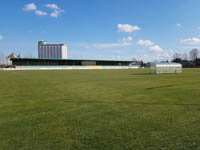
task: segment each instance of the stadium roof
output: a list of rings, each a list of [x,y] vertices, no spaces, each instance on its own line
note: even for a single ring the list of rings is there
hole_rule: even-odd
[[[14,58],[11,58],[11,60],[21,60],[19,59],[24,60],[28,60],[26,59],[33,60],[65,60],[80,61],[105,61],[120,62],[135,62],[137,61],[125,60],[96,60],[92,59],[94,60],[90,59],[92,60],[88,59],[64,59],[50,58],[18,58],[20,57],[16,58],[12,57]]]

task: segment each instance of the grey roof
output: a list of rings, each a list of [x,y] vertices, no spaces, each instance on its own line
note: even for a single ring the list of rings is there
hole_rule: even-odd
[[[161,67],[166,66],[182,66],[182,64],[178,63],[168,62],[170,63],[166,62],[162,62],[164,63],[155,63],[151,65],[154,66]]]
[[[22,59],[26,60],[24,59],[28,60],[26,59],[33,60],[66,60],[81,61],[105,61],[120,62],[136,62],[138,61],[124,60],[98,60],[90,59],[92,60],[88,59],[65,59],[51,58],[11,58],[11,60],[17,60],[15,59],[20,60],[24,60]]]

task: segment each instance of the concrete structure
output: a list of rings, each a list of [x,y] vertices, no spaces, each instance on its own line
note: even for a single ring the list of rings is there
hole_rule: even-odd
[[[65,44],[47,44],[46,41],[42,40],[43,41],[39,41],[38,44],[38,57],[41,58],[51,58],[62,59],[66,59],[67,57],[67,45]]]
[[[18,56],[17,56],[13,53],[10,54],[10,55],[6,57],[6,64],[7,66],[11,66],[12,64],[11,58],[18,58]]]
[[[151,66],[151,70],[153,74],[157,74],[172,73],[182,73],[182,65],[178,63],[159,63],[155,64],[152,64]]]

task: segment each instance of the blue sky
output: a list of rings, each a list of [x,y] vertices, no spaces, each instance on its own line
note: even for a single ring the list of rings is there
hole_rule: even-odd
[[[37,57],[37,44],[38,40],[45,40],[49,43],[66,43],[68,46],[68,56],[71,58],[98,59],[130,59],[134,58],[147,61],[158,60],[163,60],[170,59],[173,54],[177,52],[183,53],[187,53],[193,48],[200,48],[200,23],[199,12],[200,0],[135,0],[1,0],[0,11],[0,51],[2,51],[7,55],[12,52],[19,53],[22,55],[29,55],[30,53]]]

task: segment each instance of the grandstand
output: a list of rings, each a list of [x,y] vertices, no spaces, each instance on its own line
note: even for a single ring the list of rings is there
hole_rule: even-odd
[[[13,58],[10,58],[11,64],[12,62],[12,67],[16,68],[19,70],[45,70],[64,69],[135,69],[140,67],[141,63],[141,62],[134,61],[120,60],[95,60],[75,59],[63,59],[37,58],[24,58],[17,57]],[[13,70],[8,68],[4,70]]]
[[[140,65],[140,63],[135,61],[117,60],[93,60],[75,59],[56,59],[38,58],[21,58],[15,57],[17,58],[11,58],[12,64],[12,65],[17,66],[60,66],[64,65],[71,66],[100,66],[129,66],[131,64]]]

